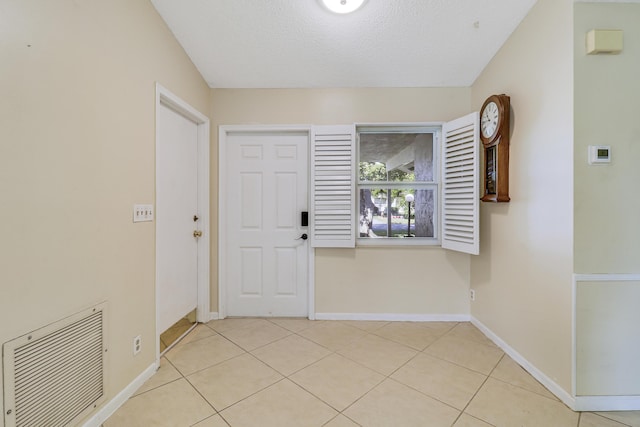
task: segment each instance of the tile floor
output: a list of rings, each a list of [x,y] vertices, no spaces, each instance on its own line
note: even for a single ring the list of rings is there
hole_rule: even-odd
[[[489,426],[582,427],[640,427],[640,412],[576,413],[570,410],[469,323],[429,323],[326,321],[311,321],[304,319],[271,319],[239,318],[213,321],[198,326],[162,358],[160,369],[105,423],[104,427],[155,426],[237,427],[304,426],[349,427],[358,426],[424,426],[485,427]]]

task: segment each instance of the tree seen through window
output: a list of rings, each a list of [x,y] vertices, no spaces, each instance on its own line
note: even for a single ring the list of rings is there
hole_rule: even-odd
[[[432,133],[364,133],[360,134],[359,156],[359,195],[360,237],[434,237],[435,186],[434,181],[434,146]]]

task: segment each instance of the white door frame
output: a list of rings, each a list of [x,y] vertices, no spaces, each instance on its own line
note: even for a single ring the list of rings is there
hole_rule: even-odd
[[[161,105],[196,123],[197,127],[197,146],[198,170],[197,178],[198,186],[197,193],[199,214],[200,218],[199,227],[203,233],[198,242],[197,285],[197,321],[202,323],[210,321],[210,194],[209,190],[210,186],[210,122],[208,118],[158,83],[156,83],[156,153],[159,142],[160,135],[158,113]],[[158,320],[158,272],[156,259],[156,361],[159,367],[160,353],[159,337],[162,331],[157,330]]]
[[[223,320],[226,316],[226,279],[227,275],[226,268],[227,259],[226,254],[227,233],[226,226],[227,221],[225,210],[224,195],[226,194],[227,176],[228,172],[226,159],[228,142],[227,135],[239,132],[247,133],[276,132],[306,132],[309,142],[307,164],[309,172],[311,126],[306,125],[224,125],[219,127],[218,143],[219,149],[218,159],[219,163],[218,216],[218,298],[219,305],[218,310],[218,318]],[[308,242],[307,246],[308,256],[307,280],[308,288],[308,318],[315,321],[315,299],[314,264],[315,250]],[[307,197],[309,197],[309,186],[313,183],[308,179]]]

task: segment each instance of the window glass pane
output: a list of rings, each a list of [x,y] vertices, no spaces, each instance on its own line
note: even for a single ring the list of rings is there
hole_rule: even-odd
[[[416,181],[429,182],[434,181],[434,142],[432,133],[404,133],[400,132],[390,133],[364,133],[359,133],[359,181],[364,182],[391,181],[396,182],[412,182]]]
[[[359,234],[360,238],[373,238],[386,237],[397,238],[420,237],[434,237],[434,214],[435,208],[434,189],[361,188],[359,193],[360,197]]]

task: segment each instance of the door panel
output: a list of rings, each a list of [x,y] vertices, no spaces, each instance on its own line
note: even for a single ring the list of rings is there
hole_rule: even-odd
[[[226,208],[227,228],[226,275],[227,316],[307,316],[307,274],[308,250],[306,241],[297,238],[307,230],[300,225],[300,213],[307,210],[308,134],[300,132],[241,132],[228,134],[226,140],[227,165]]]
[[[158,111],[158,139],[156,161],[156,202],[157,276],[158,331],[163,332],[187,314],[197,307],[197,277],[198,243],[192,232],[198,228],[193,216],[198,213],[197,198],[197,155],[198,133],[197,124],[165,106],[161,104]]]

